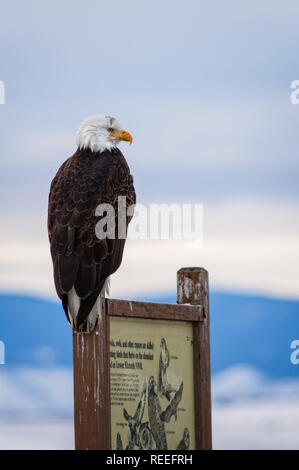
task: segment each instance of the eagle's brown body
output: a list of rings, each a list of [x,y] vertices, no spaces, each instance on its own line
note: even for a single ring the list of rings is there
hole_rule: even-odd
[[[101,152],[93,152],[89,150],[77,150],[74,155],[65,161],[58,171],[52,182],[49,197],[48,220],[48,227],[56,291],[61,300],[65,311],[68,317],[68,293],[74,288],[80,300],[80,305],[75,327],[83,325],[104,285],[106,278],[117,270],[121,262],[125,243],[125,239],[118,239],[117,232],[118,212],[118,196],[126,196],[126,207],[135,204],[135,192],[129,168],[123,155],[118,148]],[[96,207],[102,203],[109,203],[114,207],[116,215],[116,239],[98,239],[95,232],[95,227],[100,218],[95,215]],[[127,215],[126,222],[126,227],[131,219]]]

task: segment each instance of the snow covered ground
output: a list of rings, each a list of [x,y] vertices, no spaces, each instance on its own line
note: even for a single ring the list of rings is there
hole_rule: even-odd
[[[263,401],[225,405],[215,405],[213,409],[213,449],[299,449],[299,402],[290,402],[283,405],[273,400],[269,402]],[[52,420],[48,419],[34,423],[14,421],[0,424],[0,449],[74,449],[73,420]]]
[[[279,400],[272,399],[270,400],[254,400],[250,402],[238,403],[226,405],[215,405],[213,409],[213,445],[215,449],[271,449],[275,450],[280,449],[299,449],[299,400],[283,403]]]
[[[16,420],[9,422],[2,422],[0,425],[0,450],[13,450],[17,449],[28,450],[66,450],[74,448],[73,427],[73,422],[71,419],[65,420],[52,420],[48,418],[47,420],[29,423],[28,421],[23,422]]]
[[[299,379],[270,380],[254,368],[246,366],[235,366],[214,376],[213,381],[213,441],[215,449],[299,449]]]
[[[213,445],[215,449],[299,449],[299,380],[289,379],[272,381],[255,369],[243,365],[228,369],[214,376],[213,381]],[[0,377],[0,449],[70,449],[74,448],[72,412],[72,372],[68,369],[53,369],[49,370],[23,369],[6,372],[2,367]]]

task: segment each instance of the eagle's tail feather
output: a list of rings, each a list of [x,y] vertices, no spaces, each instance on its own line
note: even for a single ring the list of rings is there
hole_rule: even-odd
[[[94,330],[101,310],[101,300],[109,291],[109,277],[100,284],[100,285],[91,295],[84,299],[78,297],[74,287],[71,290],[67,295],[63,296],[62,300],[63,306],[69,321],[75,331],[83,331],[89,333]]]

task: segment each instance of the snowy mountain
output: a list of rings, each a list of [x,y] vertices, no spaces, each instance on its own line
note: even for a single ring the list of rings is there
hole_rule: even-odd
[[[299,337],[299,302],[215,293],[211,293],[211,328],[213,423],[214,448],[230,449],[299,448],[296,436],[299,416],[299,368],[290,363],[290,342]],[[6,365],[0,365],[0,449],[58,449],[73,448],[72,336],[60,303],[17,295],[0,295],[0,340],[5,343]],[[175,297],[170,295],[159,299],[155,298],[145,300],[175,302]]]
[[[268,376],[274,378],[292,377],[299,378],[299,366],[294,366],[290,360],[291,351],[290,344],[294,339],[299,339],[299,301],[272,299],[260,297],[218,293],[212,293],[210,301],[211,319],[211,347],[212,373],[219,372],[232,366],[242,364],[259,370]],[[72,366],[72,343],[71,330],[66,321],[64,313],[59,303],[35,298],[16,295],[0,295],[0,339],[5,343],[6,367],[11,368],[19,365],[35,367]],[[165,302],[175,302],[175,296],[170,295],[146,300]]]

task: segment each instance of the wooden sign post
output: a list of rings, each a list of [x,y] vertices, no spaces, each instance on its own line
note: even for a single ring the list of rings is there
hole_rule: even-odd
[[[178,304],[170,304],[104,299],[98,324],[94,332],[90,334],[73,332],[74,381],[75,449],[104,450],[116,449],[129,450],[167,450],[212,449],[211,430],[210,348],[209,343],[209,295],[207,271],[201,268],[182,268],[178,273]]]
[[[177,300],[179,304],[201,305],[202,313],[201,321],[193,322],[194,355],[195,417],[197,425],[196,440],[196,449],[208,450],[212,448],[211,403],[211,387],[210,364],[210,328],[209,305],[209,291],[208,272],[202,268],[181,268],[177,274]]]

